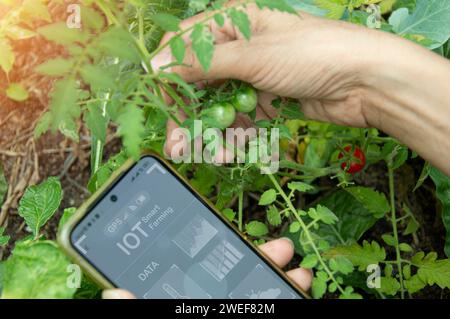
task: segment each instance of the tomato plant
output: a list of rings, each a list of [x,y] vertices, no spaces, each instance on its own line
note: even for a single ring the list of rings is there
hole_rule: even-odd
[[[223,1],[192,0],[108,1],[86,1],[81,7],[81,28],[68,28],[64,20],[54,18],[49,9],[55,6],[67,12],[61,1],[20,1],[20,6],[8,7],[8,18],[0,21],[0,66],[8,83],[1,87],[2,93],[17,102],[25,100],[31,92],[12,76],[16,59],[15,44],[35,37],[64,50],[35,67],[32,76],[50,78],[52,84],[48,105],[33,128],[36,141],[49,130],[65,137],[63,153],[72,152],[66,163],[87,149],[90,176],[86,191],[82,179],[73,184],[84,191],[95,192],[129,156],[136,158],[144,148],[163,154],[167,120],[171,119],[184,128],[192,131],[194,120],[208,118],[207,124],[224,129],[231,126],[237,114],[253,121],[257,128],[278,129],[282,144],[278,171],[267,175],[261,174],[261,163],[251,163],[245,155],[242,162],[219,166],[203,163],[176,163],[176,168],[233,223],[256,244],[281,236],[290,237],[295,244],[296,264],[315,272],[311,293],[314,298],[414,298],[427,286],[448,290],[450,286],[450,194],[450,179],[394,139],[374,129],[358,129],[307,120],[302,113],[299,101],[280,97],[271,102],[277,114],[272,119],[256,120],[257,92],[247,84],[229,80],[219,87],[198,88],[163,68],[155,73],[148,61],[168,47],[179,65],[183,62],[187,50],[181,36],[189,32],[194,53],[205,70],[209,70],[214,52],[214,36],[204,24],[212,20],[220,25],[227,18],[247,40],[251,38],[249,20],[243,8],[254,1],[260,8],[294,13],[299,10],[393,33],[415,42],[450,59],[449,27],[450,6],[442,6],[443,0],[366,0],[357,1],[247,0],[223,7]],[[18,185],[8,185],[17,173],[0,170],[0,203],[4,204],[0,216],[0,286],[2,298],[98,297],[99,288],[83,276],[80,288],[70,288],[65,284],[69,262],[48,234],[45,225],[53,222],[58,209],[61,213],[60,226],[74,213],[72,192],[63,193],[59,178],[50,177],[37,184],[43,173],[20,181],[20,185],[30,183],[16,206]],[[419,161],[424,166],[414,188],[419,191],[424,184],[434,183],[445,248],[425,245],[426,222],[399,187],[403,168]],[[180,21],[198,12],[216,13],[186,30],[180,30]],[[380,285],[368,287],[366,280],[372,265],[380,270]],[[120,137],[122,147],[116,152],[106,151],[105,146],[112,137]],[[383,182],[371,187],[365,180],[365,171],[375,172]],[[13,239],[16,225],[26,224],[27,237]],[[173,39],[159,48],[158,43],[166,30],[174,33]],[[21,156],[21,152],[9,150],[0,154]],[[4,222],[7,215],[18,222],[9,224]],[[65,160],[60,177],[64,178],[67,171]],[[18,162],[25,166],[34,160]],[[87,158],[79,156],[79,161],[85,163]],[[174,102],[169,104],[163,92]],[[83,148],[81,144],[87,141],[89,145]]]

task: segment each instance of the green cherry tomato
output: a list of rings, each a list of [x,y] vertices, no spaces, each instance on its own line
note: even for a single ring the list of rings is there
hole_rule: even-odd
[[[224,129],[228,127],[234,123],[236,117],[236,113],[233,105],[227,102],[215,102],[207,111],[207,115],[211,118],[216,122],[219,129]]]
[[[257,95],[256,90],[251,87],[248,86],[244,88],[237,91],[234,96],[232,102],[237,111],[244,113],[249,113],[253,111],[256,107],[257,105]]]

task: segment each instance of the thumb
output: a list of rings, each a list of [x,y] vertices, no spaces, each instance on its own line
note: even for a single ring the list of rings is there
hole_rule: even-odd
[[[187,83],[192,83],[209,80],[235,79],[249,82],[251,72],[249,72],[252,57],[249,48],[249,42],[245,40],[236,40],[215,45],[214,51],[210,67],[208,71],[204,70],[191,46],[187,47],[183,65],[177,65],[166,69],[164,71],[178,73]],[[166,48],[156,56],[151,62],[154,71],[158,72],[161,68],[170,64],[175,60],[171,53],[170,48]]]

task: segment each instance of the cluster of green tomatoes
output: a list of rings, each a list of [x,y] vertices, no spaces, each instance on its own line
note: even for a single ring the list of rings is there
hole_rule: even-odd
[[[224,130],[235,122],[237,112],[245,113],[249,115],[255,111],[258,103],[258,98],[256,90],[250,85],[246,83],[237,82],[233,81],[229,81],[206,97],[205,107],[202,112],[202,117],[210,121],[211,126]],[[355,145],[345,145],[338,154],[338,158],[341,162],[341,169],[350,174],[355,174],[361,172],[364,168],[366,164],[366,157],[362,149]],[[302,152],[303,154],[307,146],[304,141],[298,145],[304,148]],[[304,162],[300,159],[300,163]]]
[[[234,88],[232,92],[224,97],[215,100],[211,100],[210,106],[204,109],[203,116],[207,117],[213,121],[216,127],[222,130],[232,125],[236,118],[237,112],[246,113],[252,113],[256,108],[258,100],[256,90],[249,85],[243,84],[238,88]]]

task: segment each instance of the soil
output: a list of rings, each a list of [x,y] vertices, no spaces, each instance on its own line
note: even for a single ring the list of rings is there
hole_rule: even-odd
[[[11,236],[11,243],[29,234],[22,219],[17,213],[18,202],[27,186],[40,182],[50,176],[59,176],[65,194],[61,207],[65,208],[79,205],[88,198],[90,194],[86,187],[90,174],[90,148],[89,136],[84,133],[85,129],[81,127],[81,144],[75,144],[60,134],[47,133],[38,140],[34,140],[32,127],[37,118],[44,108],[37,99],[33,99],[23,104],[7,105],[3,104],[0,113],[1,124],[0,147],[0,162],[3,167],[9,187],[9,191],[0,216],[0,225],[6,227],[5,233]],[[43,230],[45,238],[54,239],[61,211],[52,219]],[[105,158],[118,152],[120,148],[120,140],[113,139],[105,146]],[[3,253],[4,257],[8,256],[13,245],[9,245]],[[3,124],[3,119],[7,119],[7,122]]]

